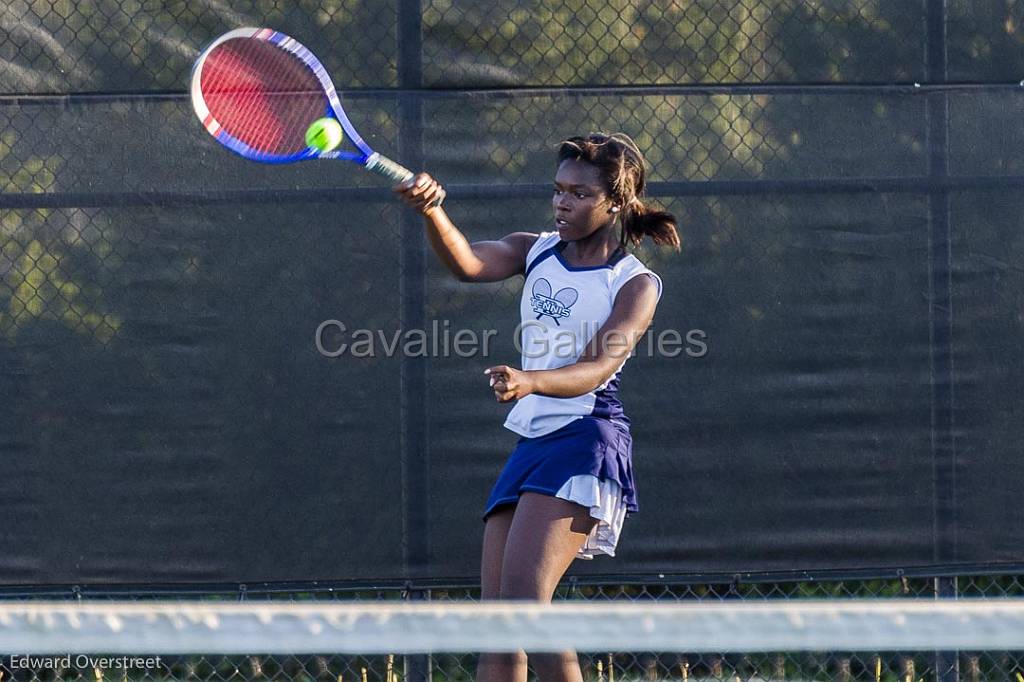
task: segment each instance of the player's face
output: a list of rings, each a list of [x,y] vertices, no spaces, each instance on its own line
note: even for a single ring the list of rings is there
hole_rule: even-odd
[[[611,212],[612,202],[608,196],[597,167],[582,161],[569,159],[560,164],[555,177],[552,203],[554,211],[555,225],[563,241],[573,241],[589,237],[597,231],[611,226],[617,214]]]

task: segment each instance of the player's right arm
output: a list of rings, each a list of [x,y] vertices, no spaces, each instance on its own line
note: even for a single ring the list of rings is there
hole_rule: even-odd
[[[420,212],[424,217],[428,240],[441,261],[458,280],[469,282],[491,282],[503,280],[524,272],[527,253],[539,235],[525,232],[512,233],[497,241],[485,241],[470,243],[452,222],[442,207],[432,205],[437,198],[443,198],[444,192],[440,185],[427,174],[420,173],[407,183],[398,185],[393,188],[409,206]]]

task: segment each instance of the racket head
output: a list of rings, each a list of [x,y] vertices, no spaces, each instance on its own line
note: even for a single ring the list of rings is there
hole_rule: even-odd
[[[342,158],[364,163],[373,152],[352,125],[343,109],[335,88],[321,62],[304,46],[292,38],[273,29],[246,27],[233,30],[219,37],[203,50],[193,67],[190,87],[193,109],[207,131],[219,142],[234,152],[248,159],[265,163],[286,163],[317,158]],[[311,122],[326,116],[336,118],[357,151],[334,150],[325,152],[309,146],[305,143],[305,133]]]

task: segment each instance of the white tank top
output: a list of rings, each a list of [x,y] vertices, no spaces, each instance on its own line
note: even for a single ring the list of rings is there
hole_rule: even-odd
[[[662,293],[662,280],[634,256],[620,251],[609,263],[601,266],[575,267],[568,264],[561,252],[567,243],[561,241],[558,232],[547,232],[540,235],[528,253],[526,261],[526,276],[521,302],[521,367],[525,370],[556,369],[576,362],[591,339],[609,317],[618,292],[627,281],[641,274],[651,275],[657,284],[659,301]],[[627,357],[608,380],[592,392],[572,398],[556,398],[532,394],[518,401],[508,415],[504,426],[519,435],[532,438],[550,433],[581,417],[590,416],[627,421],[617,394],[621,372]]]

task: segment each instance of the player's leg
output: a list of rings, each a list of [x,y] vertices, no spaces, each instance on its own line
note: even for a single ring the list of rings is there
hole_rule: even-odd
[[[583,506],[551,496],[528,492],[522,494],[507,535],[501,572],[501,599],[508,599],[550,602],[558,583],[597,522]],[[541,682],[582,682],[582,677],[577,657],[573,650],[554,654],[530,654],[529,659]]]
[[[501,573],[506,542],[516,506],[510,505],[499,508],[488,516],[485,523],[481,567],[481,599],[486,600],[495,600],[500,599]],[[527,675],[527,663],[525,653],[521,651],[513,654],[480,654],[476,677],[477,682],[525,682]]]
[[[515,505],[509,505],[498,508],[488,516],[484,526],[483,545],[481,564],[481,600],[495,600],[500,598],[501,574],[502,565],[507,537],[514,517]]]

